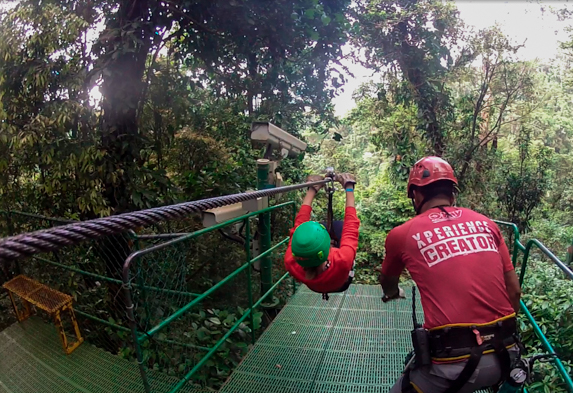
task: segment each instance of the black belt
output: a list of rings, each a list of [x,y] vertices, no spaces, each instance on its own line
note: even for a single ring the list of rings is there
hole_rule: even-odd
[[[504,346],[508,346],[516,342],[517,323],[515,317],[507,318],[490,325],[480,326],[454,327],[448,327],[437,330],[429,331],[431,352],[433,358],[448,360],[448,358],[453,358],[470,355],[472,348],[479,346],[483,346],[485,351],[495,349],[495,342],[501,342]],[[477,341],[481,338],[481,342]]]

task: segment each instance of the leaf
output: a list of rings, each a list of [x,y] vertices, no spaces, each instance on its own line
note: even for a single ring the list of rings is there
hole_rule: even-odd
[[[253,325],[254,323],[253,329],[256,330],[260,328],[261,326],[262,319],[263,313],[261,312],[256,312],[254,313],[253,314]]]
[[[307,9],[304,14],[306,18],[313,19],[316,11],[315,9]]]
[[[197,331],[197,338],[201,341],[206,341],[208,338],[209,340],[209,330],[203,327]]]
[[[220,322],[219,318],[215,317],[212,317],[207,320],[216,325],[220,325],[221,324],[221,320]]]
[[[324,25],[329,25],[331,21],[331,18],[329,16],[325,15],[321,18],[321,19]]]

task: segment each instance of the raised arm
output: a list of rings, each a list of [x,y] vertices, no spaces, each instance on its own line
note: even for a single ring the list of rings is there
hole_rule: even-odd
[[[321,185],[317,185],[308,188],[307,192],[303,200],[301,208],[295,219],[295,225],[291,232],[291,236],[295,229],[302,223],[310,220],[310,215],[312,204],[318,192],[322,187]],[[307,182],[313,182],[323,180],[323,177],[318,175],[311,175],[307,177]]]
[[[349,268],[351,268],[355,259],[358,245],[360,220],[358,219],[355,207],[354,188],[356,182],[353,176],[349,174],[344,173],[337,175],[336,179],[344,187],[346,195],[346,205],[344,221],[342,234],[340,242],[339,252],[345,257],[341,258],[346,262],[350,264]]]

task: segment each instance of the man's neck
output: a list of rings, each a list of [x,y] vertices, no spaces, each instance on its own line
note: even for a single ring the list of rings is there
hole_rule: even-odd
[[[426,211],[439,206],[451,206],[451,201],[449,198],[445,197],[437,197],[425,202],[420,211],[420,214],[426,212]]]
[[[325,269],[326,265],[326,261],[320,265],[315,269],[309,270],[305,270],[305,279],[308,280],[312,280],[318,277]]]

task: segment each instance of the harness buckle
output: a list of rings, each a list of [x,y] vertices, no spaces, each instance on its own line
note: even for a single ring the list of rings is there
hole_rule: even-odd
[[[476,338],[476,341],[479,346],[481,346],[483,343],[483,338],[481,336],[480,331],[475,328],[471,331],[475,334]]]

